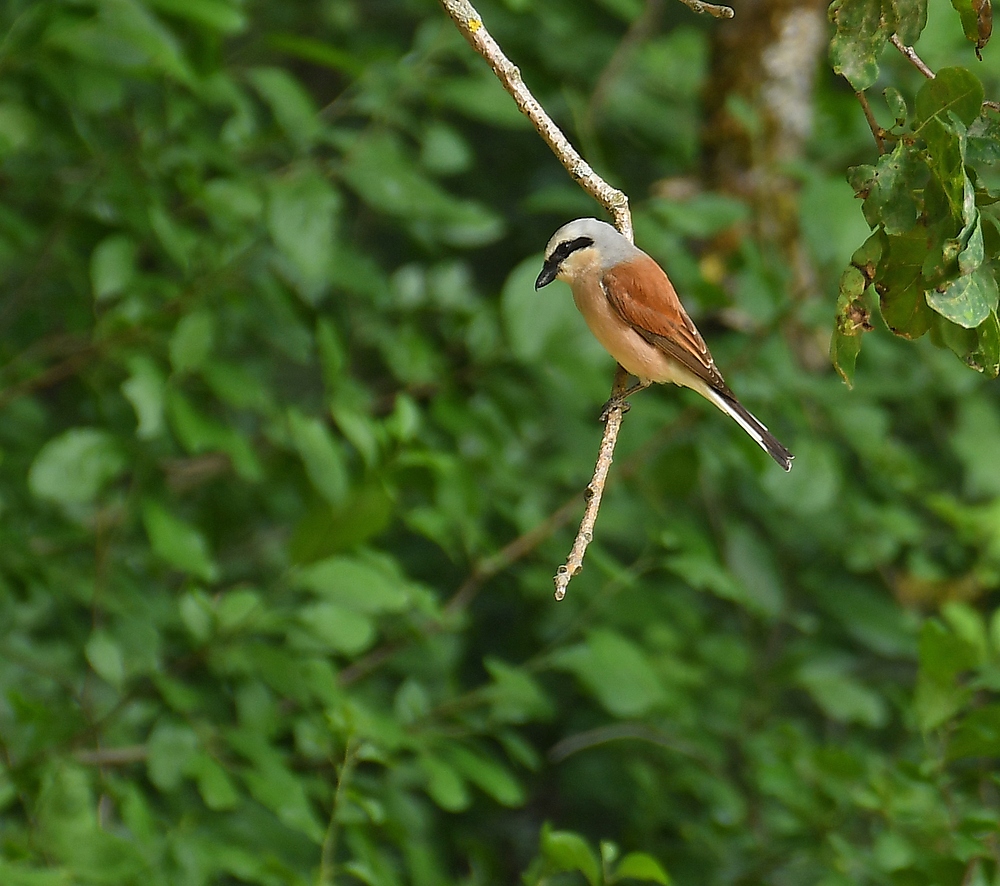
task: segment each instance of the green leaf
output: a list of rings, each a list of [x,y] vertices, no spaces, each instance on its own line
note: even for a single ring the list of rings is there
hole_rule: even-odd
[[[776,619],[785,607],[784,585],[772,551],[759,535],[744,524],[734,524],[725,535],[725,562],[732,575],[740,582],[745,592],[743,598],[748,609],[768,619]]]
[[[403,611],[410,603],[410,591],[403,579],[382,565],[347,556],[335,556],[301,569],[297,575],[297,584],[340,606],[345,606],[355,611],[371,614]]]
[[[219,32],[228,34],[240,32],[246,28],[247,18],[228,0],[145,0],[149,5],[160,12],[177,17]]]
[[[0,155],[18,151],[31,144],[38,131],[38,122],[33,114],[22,104],[10,101],[0,101]]]
[[[863,685],[849,674],[847,661],[838,659],[827,658],[809,661],[799,669],[797,680],[810,694],[827,716],[836,721],[847,723],[855,722],[874,728],[881,727],[887,721],[888,713],[881,696]]]
[[[93,428],[73,428],[47,442],[37,454],[28,472],[28,487],[36,497],[63,505],[77,505],[91,503],[107,484],[125,470],[127,462],[116,438],[106,431]]]
[[[580,871],[591,886],[598,886],[601,882],[601,872],[599,860],[582,836],[573,832],[552,830],[546,825],[542,830],[540,850],[545,860],[554,872]]]
[[[303,299],[310,305],[316,305],[329,287],[334,253],[335,219],[340,206],[340,198],[327,180],[315,170],[307,166],[281,177],[269,181],[267,218],[270,235],[279,252],[281,269]]]
[[[426,778],[426,791],[438,806],[450,812],[459,812],[467,808],[471,802],[471,797],[464,781],[453,767],[433,757],[425,755],[419,758],[419,764]]]
[[[268,44],[279,51],[313,64],[344,72],[356,77],[362,75],[365,69],[365,63],[346,51],[322,40],[299,35],[282,33],[269,35]]]
[[[926,234],[920,227],[904,236],[890,236],[886,238],[886,251],[880,261],[876,285],[880,300],[881,313],[886,324],[895,334],[906,338],[915,339],[927,332],[931,325],[933,316],[925,297],[926,285],[922,276],[922,267],[928,251]]]
[[[371,483],[353,488],[342,506],[335,508],[323,501],[307,511],[296,525],[290,544],[290,555],[297,564],[308,564],[334,554],[352,549],[380,535],[392,524],[396,509],[393,500],[381,484]]]
[[[905,100],[899,90],[893,87],[886,87],[883,91],[883,95],[885,99],[887,106],[895,121],[895,125],[900,126],[904,126],[908,115],[908,109]]]
[[[959,272],[964,275],[972,273],[981,266],[985,258],[985,246],[982,228],[982,222],[978,210],[974,210],[974,221],[960,234],[960,242],[965,244],[958,256],[958,262]]]
[[[371,646],[376,634],[374,622],[369,616],[346,607],[326,602],[319,602],[304,606],[300,609],[299,616],[302,623],[314,637],[323,643],[330,651],[353,656],[358,654]]]
[[[974,221],[974,192],[965,168],[965,133],[961,123],[952,118],[948,123],[936,117],[922,124],[921,131],[927,142],[929,167],[937,180],[948,202],[953,219],[963,227]]]
[[[847,79],[856,91],[861,91],[873,85],[879,75],[878,56],[894,30],[894,22],[888,22],[884,16],[881,0],[834,0],[829,9],[830,20],[836,25],[837,31],[831,42],[830,55],[834,71]]]
[[[93,669],[95,673],[116,689],[120,689],[124,682],[125,676],[125,667],[124,656],[120,645],[106,632],[102,630],[96,630],[86,642],[85,651],[87,660]]]
[[[150,440],[160,436],[165,428],[164,418],[166,381],[156,364],[148,357],[141,355],[130,359],[128,364],[130,376],[121,386],[122,393],[132,406],[137,418],[136,436],[143,440]]]
[[[341,504],[347,495],[349,482],[342,448],[334,438],[327,424],[319,418],[305,415],[296,409],[288,411],[288,424],[291,441],[301,458],[309,478],[316,490],[335,506]]]
[[[349,152],[342,171],[345,180],[365,202],[375,209],[407,220],[417,237],[423,240],[440,240],[448,244],[460,247],[482,246],[497,239],[503,231],[502,219],[492,211],[473,201],[455,199],[422,174],[415,159],[404,150],[398,139],[383,132],[370,134],[357,139]]]
[[[993,757],[1000,753],[1000,704],[990,704],[978,710],[973,710],[961,720],[947,747],[947,757],[950,761],[971,757]]]
[[[618,717],[638,716],[647,712],[662,700],[662,691],[656,673],[639,647],[623,636],[610,630],[596,629],[588,634],[586,642],[555,653],[552,658],[554,666],[574,673],[587,687],[606,710]]]
[[[467,171],[474,164],[474,155],[469,145],[461,133],[452,127],[441,122],[431,122],[423,134],[420,159],[422,167],[437,175],[452,175]]]
[[[977,328],[977,349],[973,356],[974,366],[989,378],[996,378],[1000,373],[1000,322],[995,311]]]
[[[966,329],[976,328],[985,322],[996,311],[998,304],[998,287],[995,279],[989,268],[981,267],[970,274],[960,277],[947,285],[943,291],[929,289],[926,293],[926,299],[929,306],[948,320]]]
[[[259,481],[263,476],[263,471],[248,438],[235,427],[201,414],[177,388],[168,388],[167,393],[167,413],[176,436],[189,453],[222,452],[228,456],[240,477],[249,482]]]
[[[321,131],[320,119],[309,95],[297,81],[284,69],[272,67],[256,67],[247,72],[248,79],[270,108],[275,118],[290,140],[302,150],[309,148],[317,139]]]
[[[199,530],[170,514],[162,504],[153,500],[147,500],[143,506],[143,520],[153,551],[171,566],[207,581],[214,581],[218,576],[218,568],[212,560],[208,544]]]
[[[842,274],[835,318],[834,334],[831,339],[831,359],[835,367],[847,385],[851,388],[857,359],[861,348],[863,333],[872,329],[868,310],[862,298],[868,282],[862,271],[852,265]]]
[[[982,84],[976,76],[966,68],[958,67],[944,67],[937,71],[936,76],[932,79],[925,80],[916,96],[915,105],[915,122],[926,122],[936,115],[947,121],[949,111],[953,113],[968,127],[980,114],[985,96]],[[920,132],[920,126],[916,126],[916,131]]]
[[[868,186],[868,194],[863,205],[865,217],[870,227],[874,228],[881,224],[887,234],[894,235],[904,234],[911,230],[917,222],[918,209],[914,191],[922,188],[921,171],[926,176],[925,167],[917,160],[917,152],[901,140],[891,154],[881,155]]]
[[[215,335],[214,316],[207,311],[201,310],[185,315],[178,323],[170,339],[169,348],[170,359],[174,372],[181,374],[201,368],[212,353]]]
[[[522,723],[546,717],[551,714],[552,709],[548,699],[535,679],[525,668],[515,667],[495,658],[487,658],[483,662],[493,681],[486,690],[492,709],[492,716],[501,722]]]
[[[672,882],[667,873],[656,859],[645,853],[634,852],[626,855],[617,866],[610,882],[615,883],[627,879],[658,883],[667,886]]]
[[[106,238],[99,243],[91,255],[90,270],[91,284],[95,300],[102,301],[123,293],[134,278],[136,271],[137,245],[131,237],[123,234],[115,234]]]
[[[254,590],[246,588],[239,588],[228,591],[217,599],[217,605],[215,609],[215,616],[220,634],[239,632],[245,630],[250,626],[255,615],[261,612],[263,608],[260,595]]]
[[[305,836],[314,844],[321,845],[325,832],[305,791],[304,783],[281,761],[277,754],[271,752],[254,759],[254,769],[243,773],[243,779],[255,799],[273,812],[286,827]]]
[[[223,811],[234,809],[239,803],[240,795],[226,771],[208,754],[200,753],[191,760],[186,768],[189,774],[193,776],[206,806],[213,811]]]
[[[147,754],[146,769],[151,782],[162,792],[169,792],[178,788],[198,752],[199,742],[195,732],[188,726],[161,720],[154,728],[147,741]]]
[[[522,786],[503,764],[459,744],[451,744],[447,750],[447,757],[459,773],[503,806],[515,808],[524,804],[526,797]]]
[[[989,657],[989,646],[985,622],[982,615],[968,604],[955,601],[948,601],[942,606],[941,614],[955,635],[963,641],[970,653],[974,658],[976,666],[980,667],[986,663]]]
[[[141,4],[132,0],[100,3],[98,16],[84,18],[70,17],[59,18],[45,31],[44,44],[61,50],[90,65],[111,67],[127,73],[147,72],[164,74],[173,79],[188,84],[195,82],[195,77],[174,35]]]
[[[214,629],[214,617],[212,603],[204,591],[197,589],[185,593],[180,599],[178,605],[182,621],[190,634],[198,643],[205,643],[211,636]]]
[[[935,619],[928,619],[923,626],[920,637],[920,664],[915,701],[915,708],[921,729],[925,731],[937,728],[951,719],[962,706],[969,691],[956,685],[956,678],[963,670],[975,667],[978,659],[978,651],[975,645],[970,645]]]
[[[927,0],[890,0],[895,14],[896,33],[905,46],[913,46],[919,38],[927,23]]]
[[[952,0],[952,6],[959,13],[964,33],[967,39],[976,46],[976,54],[981,58],[980,51],[989,40],[992,30],[992,10],[990,0]]]

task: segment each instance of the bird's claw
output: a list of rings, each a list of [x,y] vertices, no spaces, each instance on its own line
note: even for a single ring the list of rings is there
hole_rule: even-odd
[[[620,408],[622,415],[628,412],[632,406],[626,399],[615,397],[611,397],[604,405],[599,417],[599,422],[606,423],[613,409]]]

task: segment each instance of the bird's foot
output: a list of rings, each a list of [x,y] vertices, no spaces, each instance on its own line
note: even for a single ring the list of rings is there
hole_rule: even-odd
[[[599,422],[606,423],[612,410],[620,408],[623,415],[630,410],[631,405],[624,397],[612,397],[603,405],[599,418]]]

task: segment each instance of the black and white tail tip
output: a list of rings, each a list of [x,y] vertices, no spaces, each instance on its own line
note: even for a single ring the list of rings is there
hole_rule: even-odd
[[[778,441],[768,430],[766,426],[755,417],[735,398],[727,397],[716,390],[712,390],[710,399],[724,412],[733,418],[756,443],[786,471],[790,471],[792,461],[794,457],[785,446]]]

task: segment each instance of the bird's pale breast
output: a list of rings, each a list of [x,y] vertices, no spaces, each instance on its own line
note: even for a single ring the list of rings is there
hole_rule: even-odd
[[[610,303],[599,282],[599,277],[595,274],[583,280],[579,279],[572,284],[574,301],[591,331],[601,344],[629,373],[640,379],[661,383],[672,382],[687,386],[687,372],[661,350],[652,345],[623,320]]]

